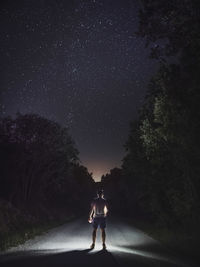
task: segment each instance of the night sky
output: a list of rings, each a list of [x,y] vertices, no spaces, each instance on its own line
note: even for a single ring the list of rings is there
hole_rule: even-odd
[[[1,1],[0,20],[0,34],[1,46],[0,50],[1,66],[1,94],[0,111],[3,116],[10,115],[14,117],[17,112],[24,113],[35,113],[58,122],[63,125],[68,127],[80,153],[80,161],[93,173],[96,180],[112,168],[121,165],[121,161],[125,154],[124,144],[128,137],[130,121],[137,117],[138,111],[143,101],[148,81],[156,69],[156,62],[149,58],[149,50],[144,47],[145,41],[135,36],[138,24],[137,14],[138,10],[138,1],[96,0],[85,1],[81,0],[19,1]]]

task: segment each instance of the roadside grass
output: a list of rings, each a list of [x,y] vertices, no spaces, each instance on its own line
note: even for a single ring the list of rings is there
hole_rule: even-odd
[[[37,224],[29,224],[17,226],[16,229],[5,232],[0,232],[0,251],[2,252],[12,247],[17,246],[24,243],[28,240],[34,238],[35,236],[43,234],[47,232],[51,229],[58,226],[70,221],[76,217],[72,215],[67,218],[68,219],[63,220],[46,222],[41,222]]]
[[[199,251],[200,230],[198,226],[192,226],[187,228],[183,227],[177,227],[173,229],[170,229],[166,227],[159,225],[155,225],[147,222],[141,221],[130,220],[129,223],[130,223],[147,234],[148,235],[161,243],[166,247],[171,250],[172,250],[183,258],[188,259],[190,259],[196,263],[200,263],[199,255],[200,249]]]

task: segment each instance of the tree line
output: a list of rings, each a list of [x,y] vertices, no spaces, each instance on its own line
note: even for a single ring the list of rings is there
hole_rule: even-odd
[[[171,1],[157,0],[142,0],[139,15],[139,25],[137,35],[145,39],[147,46],[151,45],[151,57],[158,60],[160,68],[150,81],[144,103],[140,111],[138,120],[131,122],[129,136],[125,145],[126,155],[123,159],[122,167],[113,169],[110,173],[102,177],[102,181],[115,208],[115,200],[121,198],[121,203],[120,207],[129,214],[149,219],[158,223],[167,225],[198,224],[200,219],[200,92],[200,2],[195,0],[175,0]]]
[[[65,218],[72,214],[79,214],[84,209],[88,208],[89,202],[93,192],[94,182],[91,175],[85,167],[80,164],[78,157],[78,151],[73,140],[69,134],[68,129],[55,122],[42,117],[36,114],[27,114],[23,115],[17,112],[16,118],[4,117],[0,118],[0,200],[9,203],[18,209],[30,215],[39,220],[44,220],[60,218]]]

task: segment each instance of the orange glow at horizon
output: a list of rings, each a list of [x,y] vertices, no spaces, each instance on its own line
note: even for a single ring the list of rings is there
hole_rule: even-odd
[[[112,168],[117,167],[116,165],[118,164],[111,164],[107,162],[103,162],[99,163],[93,162],[89,161],[91,162],[85,162],[82,164],[88,168],[89,173],[92,173],[92,176],[95,181],[96,182],[100,182],[101,180],[102,175],[104,175],[108,173],[109,173]]]
[[[95,181],[96,182],[102,181],[101,180],[102,175],[107,173],[108,172],[110,171],[108,170],[109,171],[96,170],[91,170],[93,178]]]

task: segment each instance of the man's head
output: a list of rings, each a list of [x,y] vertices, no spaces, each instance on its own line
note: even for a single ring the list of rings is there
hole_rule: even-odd
[[[97,197],[102,198],[104,197],[104,193],[102,189],[101,189],[97,191]]]

